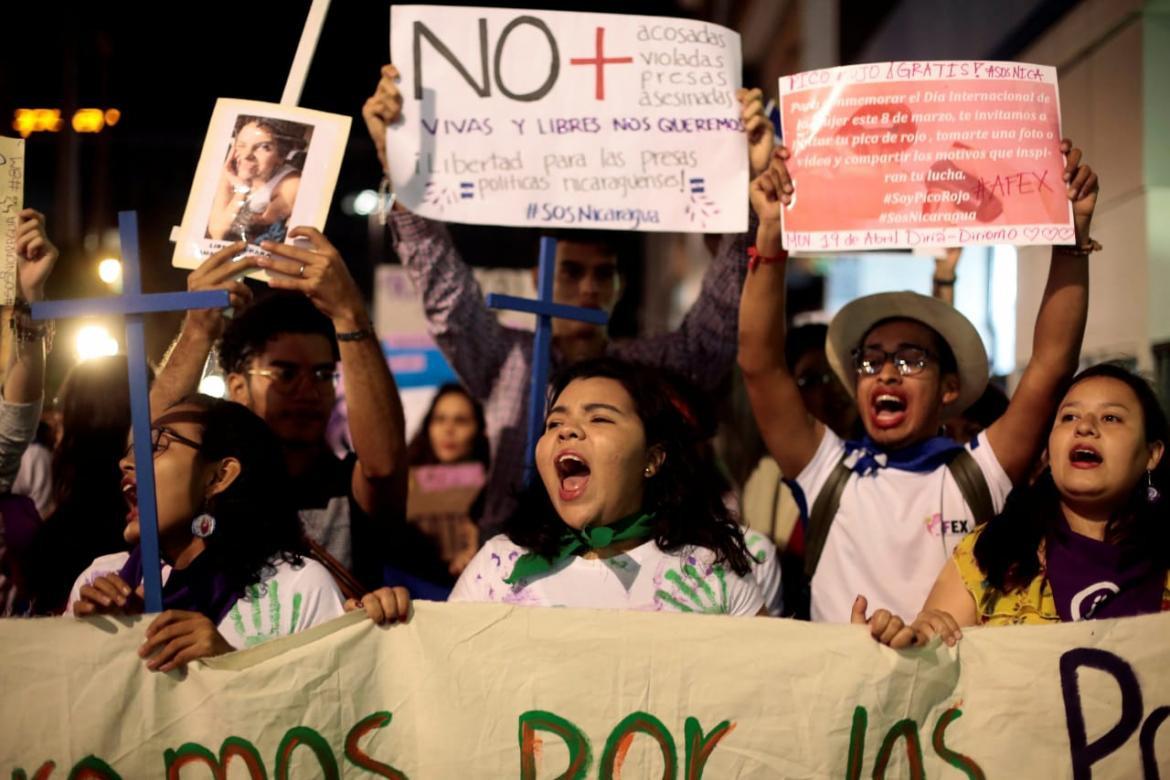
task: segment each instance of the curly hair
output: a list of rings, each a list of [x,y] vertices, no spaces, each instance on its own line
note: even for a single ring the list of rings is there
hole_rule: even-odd
[[[684,417],[678,396],[655,370],[609,358],[601,358],[578,363],[557,374],[550,383],[548,398],[550,408],[571,381],[602,377],[619,382],[633,400],[635,410],[643,425],[647,447],[658,445],[666,456],[656,474],[645,482],[642,511],[655,513],[653,539],[661,550],[672,553],[691,546],[706,548],[715,553],[717,559],[742,576],[750,573],[750,560],[741,529],[724,505],[717,476],[700,454],[699,429]],[[522,492],[517,510],[505,523],[504,532],[515,543],[547,558],[553,558],[568,527],[558,515],[538,475],[534,475]]]
[[[1032,485],[1019,488],[1011,493],[1002,512],[988,523],[974,546],[975,558],[991,586],[1002,593],[1025,588],[1041,571],[1037,553],[1041,543],[1063,532],[1061,497],[1050,468],[1046,468]],[[1150,482],[1163,496],[1162,502],[1152,503],[1147,499],[1147,486],[1140,480],[1132,487],[1126,503],[1109,521],[1106,530],[1106,540],[1137,542],[1161,568],[1170,568],[1170,523],[1164,502],[1170,499],[1170,458],[1164,456],[1150,473]],[[1122,382],[1132,389],[1139,401],[1143,414],[1145,439],[1148,444],[1158,441],[1170,446],[1170,426],[1154,391],[1144,379],[1116,363],[1104,363],[1087,368],[1075,377],[1069,387],[1091,378],[1104,377]]]
[[[206,511],[216,518],[215,531],[205,539],[204,555],[210,556],[215,569],[227,577],[233,589],[240,591],[264,579],[265,570],[280,561],[300,566],[307,551],[300,519],[287,487],[289,479],[279,442],[262,419],[240,404],[196,393],[183,398],[171,407],[196,407],[202,430],[199,458],[210,463],[230,456],[240,462],[240,472],[227,488],[207,501]]]
[[[340,357],[337,342],[332,322],[314,306],[305,295],[293,292],[274,292],[258,298],[228,322],[219,345],[219,362],[224,373],[240,373],[247,369],[248,361],[263,350],[270,341],[285,333],[320,335],[328,339],[335,363]]]
[[[408,446],[407,453],[407,461],[412,467],[438,464],[438,458],[434,451],[430,438],[429,429],[438,403],[445,396],[455,394],[463,396],[471,406],[476,425],[476,431],[472,444],[472,450],[466,461],[482,463],[486,471],[490,466],[490,449],[486,431],[486,423],[482,406],[462,385],[455,383],[448,383],[441,386],[436,393],[417,431]]]
[[[313,127],[307,124],[274,118],[242,114],[237,117],[232,134],[234,139],[247,124],[253,124],[272,135],[277,151],[281,158],[287,158],[291,152],[302,150],[307,146],[312,135]]]

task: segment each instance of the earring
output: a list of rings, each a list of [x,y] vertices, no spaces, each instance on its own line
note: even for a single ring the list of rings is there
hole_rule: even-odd
[[[1160,492],[1152,483],[1152,475],[1150,470],[1147,470],[1147,501],[1152,504],[1157,503],[1160,499]]]
[[[649,466],[644,467],[644,476],[648,478],[653,476],[653,469]]]
[[[215,518],[211,515],[206,513],[202,513],[193,519],[191,525],[191,531],[194,536],[200,538],[207,538],[214,532],[216,524]]]

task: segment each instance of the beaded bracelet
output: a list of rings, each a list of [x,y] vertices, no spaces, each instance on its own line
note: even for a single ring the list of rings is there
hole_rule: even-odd
[[[53,320],[47,320],[35,325],[31,324],[31,308],[27,301],[18,300],[13,303],[12,315],[9,321],[10,328],[18,345],[25,345],[44,339],[46,352],[51,351],[53,338],[55,331],[55,326]]]

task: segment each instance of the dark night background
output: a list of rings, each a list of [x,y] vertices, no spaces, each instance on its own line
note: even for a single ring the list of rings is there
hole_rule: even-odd
[[[95,274],[99,258],[118,254],[116,247],[101,241],[116,227],[117,211],[131,208],[139,212],[144,291],[183,290],[186,272],[170,267],[169,229],[180,221],[212,109],[218,96],[279,102],[310,4],[309,0],[283,0],[277,3],[18,2],[5,11],[11,18],[0,65],[0,111],[6,135],[16,135],[10,124],[17,108],[61,108],[63,131],[34,133],[27,138],[26,204],[47,213],[50,235],[63,252],[48,293],[55,298],[101,295],[110,292]],[[346,259],[357,282],[369,296],[374,264],[394,260],[385,231],[339,209],[342,197],[377,187],[380,177],[377,160],[359,111],[376,83],[379,66],[388,60],[390,4],[384,0],[335,0],[328,12],[300,103],[304,107],[352,116],[353,123],[325,233]],[[528,230],[455,226],[454,231],[469,260],[478,265],[528,265],[535,256],[536,237]],[[500,3],[511,7],[709,17],[713,0],[646,0],[642,2]],[[73,133],[68,122],[76,108],[119,109],[121,121],[97,134]],[[635,259],[624,305],[614,316],[617,335],[635,329],[641,279]],[[157,361],[179,325],[179,314],[157,315],[147,332],[150,356]],[[855,3],[858,22],[842,33],[843,45],[875,26],[892,3]],[[72,358],[56,354],[50,366],[50,387],[54,386]],[[66,328],[60,331],[58,352],[71,352]]]

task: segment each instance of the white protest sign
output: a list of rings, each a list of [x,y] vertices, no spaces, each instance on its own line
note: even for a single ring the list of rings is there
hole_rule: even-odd
[[[410,210],[433,219],[482,224],[656,231],[743,232],[747,225],[747,147],[735,91],[740,86],[741,56],[739,34],[719,26],[691,20],[643,16],[477,8],[394,5],[391,10],[391,56],[401,75],[402,119],[387,131],[388,163],[398,197]]]
[[[23,208],[23,191],[25,152],[25,143],[23,139],[0,137],[0,225],[3,231],[3,256],[0,260],[0,305],[11,306],[16,299],[18,262],[16,243],[19,224],[19,213]]]
[[[861,627],[812,624],[777,619],[420,602],[408,623],[379,629],[356,613],[300,634],[188,667],[186,675],[150,673],[137,653],[147,621],[49,619],[0,621],[0,776],[114,778],[325,778],[374,776],[428,780],[484,778],[766,779],[783,778],[1124,778],[1166,776],[1170,763],[1169,614],[1058,625],[967,629],[954,649],[938,644],[900,653],[878,645]]]

